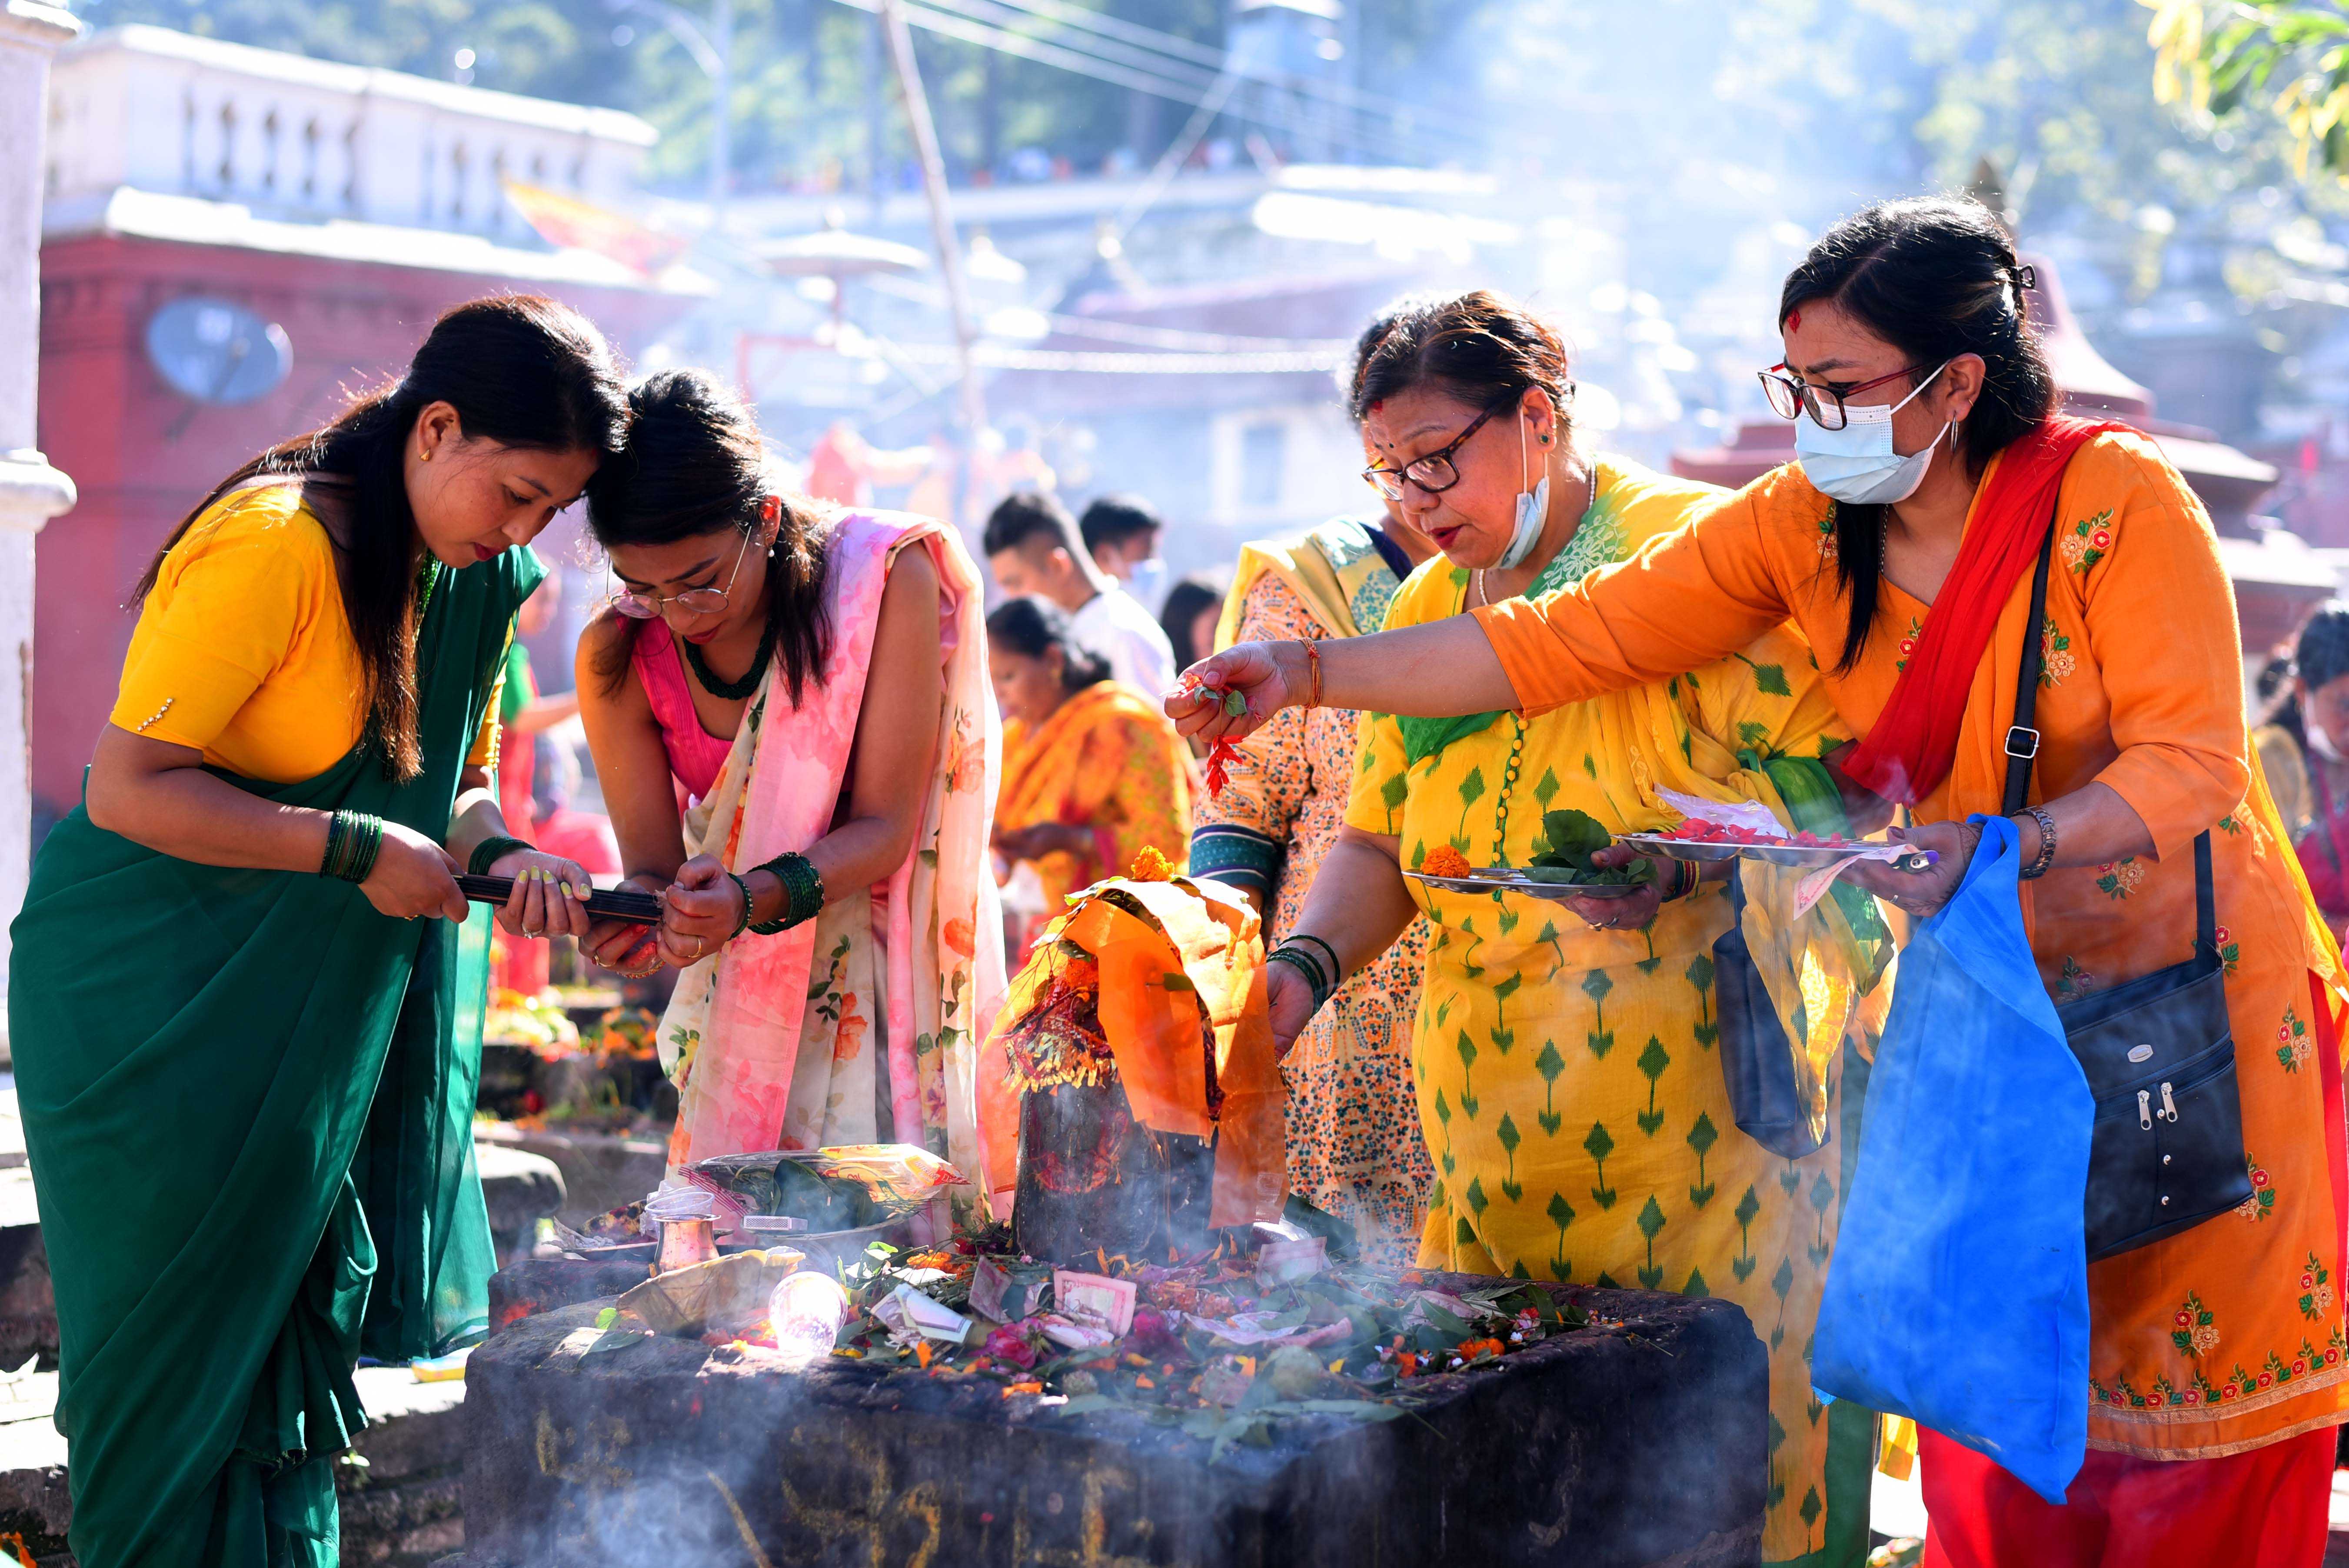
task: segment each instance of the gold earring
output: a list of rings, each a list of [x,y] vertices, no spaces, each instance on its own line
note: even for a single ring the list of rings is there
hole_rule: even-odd
[[[429,449],[421,449],[419,455],[419,462],[429,462],[432,454]]]

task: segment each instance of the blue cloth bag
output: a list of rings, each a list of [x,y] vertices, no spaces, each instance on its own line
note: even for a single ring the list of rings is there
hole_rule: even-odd
[[[1958,891],[1900,952],[1889,1022],[1870,1076],[1858,1157],[1820,1308],[1811,1375],[1819,1392],[1914,1420],[1993,1459],[2052,1503],[2061,1503],[2085,1457],[2090,1341],[2083,1210],[2095,1102],[2038,973],[2021,923],[2016,829],[2005,817],[1973,816],[1985,836]]]

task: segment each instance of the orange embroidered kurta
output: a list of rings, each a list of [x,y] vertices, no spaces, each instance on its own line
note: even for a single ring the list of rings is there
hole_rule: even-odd
[[[2349,1337],[2344,1336],[2340,1063],[2320,1059],[2314,997],[2337,1010],[2341,969],[2249,751],[2235,607],[2205,509],[2148,440],[2132,433],[2096,436],[2072,462],[2058,493],[2057,547],[2043,626],[2034,803],[2102,781],[2127,800],[2152,831],[2155,855],[2055,872],[2023,888],[2023,916],[2045,982],[2061,1002],[2185,959],[2193,936],[2193,837],[2212,830],[2218,916],[2254,1195],[2240,1210],[2089,1268],[2093,1337],[2090,1446],[2158,1459],[2217,1457],[2341,1420],[2349,1409]],[[1534,605],[1516,600],[1477,613],[1526,710],[1537,711],[1708,663],[1790,617],[1822,652],[1843,646],[1847,609],[1835,573],[1832,504],[1789,465],[1764,477],[1627,561]],[[2032,583],[2027,574],[2014,587],[1971,690],[1953,772],[1914,812],[1920,823],[1997,811]],[[1853,670],[1826,676],[1831,697],[1854,732],[1865,736],[1884,707],[1927,607],[1885,581],[1875,628]]]

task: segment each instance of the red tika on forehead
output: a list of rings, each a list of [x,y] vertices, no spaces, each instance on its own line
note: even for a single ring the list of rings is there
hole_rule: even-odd
[[[1786,324],[1789,329],[1799,330],[1801,323],[1801,314],[1799,308],[1789,313]]]
[[[1381,410],[1383,405],[1383,399],[1372,402],[1369,409],[1371,412],[1375,413]]]

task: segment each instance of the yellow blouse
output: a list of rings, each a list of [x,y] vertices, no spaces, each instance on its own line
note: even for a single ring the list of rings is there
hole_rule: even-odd
[[[211,506],[170,550],[134,629],[110,722],[123,730],[202,751],[204,762],[244,777],[282,784],[311,778],[335,764],[357,742],[364,721],[364,671],[344,610],[330,536],[294,483],[242,489]],[[471,766],[495,765],[499,701],[494,694],[467,762]]]

